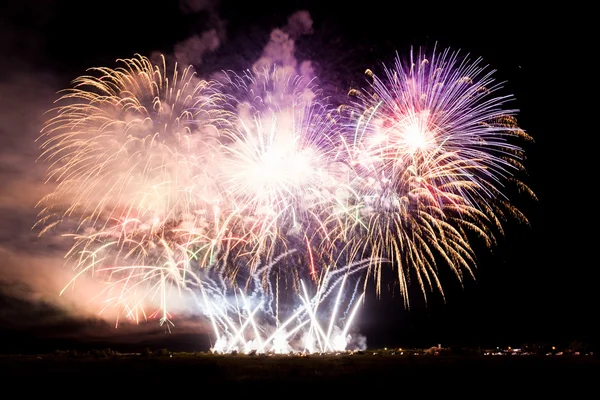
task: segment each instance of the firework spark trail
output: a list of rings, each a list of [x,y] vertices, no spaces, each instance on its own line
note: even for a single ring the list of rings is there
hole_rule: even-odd
[[[501,87],[479,59],[473,62],[456,52],[435,50],[430,54],[411,51],[407,64],[397,55],[393,66],[379,75],[368,70],[370,84],[363,90],[351,90],[354,100],[335,113],[312,80],[306,80],[288,68],[274,66],[238,75],[230,70],[214,81],[199,80],[189,68],[154,65],[144,56],[119,61],[122,67],[92,69],[98,76],[81,76],[59,98],[55,116],[48,120],[41,134],[42,159],[49,163],[48,180],[56,183],[56,189],[40,202],[40,235],[62,225],[74,242],[67,256],[78,272],[67,288],[87,273],[106,283],[106,307],[119,306],[130,320],[158,316],[161,324],[173,325],[169,298],[188,292],[213,325],[217,351],[229,351],[238,346],[256,350],[294,348],[289,342],[302,333],[306,338],[305,349],[328,351],[339,349],[363,299],[368,275],[374,278],[378,295],[381,291],[384,264],[396,268],[404,304],[409,307],[408,286],[414,277],[424,294],[434,287],[444,296],[437,265],[444,262],[462,283],[464,273],[473,275],[476,256],[470,241],[475,237],[490,247],[508,217],[527,222],[525,216],[511,204],[504,190],[510,184],[536,198],[515,174],[524,171],[524,152],[512,139],[532,139],[516,125],[516,110],[503,108],[512,96],[495,96]],[[289,284],[299,305],[291,310],[281,306],[282,295]],[[356,279],[349,303],[345,302],[347,279]],[[323,310],[333,310],[323,330],[320,315]],[[342,320],[346,322],[340,336],[332,333]],[[336,318],[343,301],[347,306],[341,318]],[[306,284],[314,285],[315,293],[310,298]],[[246,326],[252,327],[251,340],[247,340]],[[268,326],[273,332],[264,338]]]
[[[341,317],[341,321],[345,320],[350,310],[351,305],[355,303],[355,299],[359,289],[360,281],[356,281],[351,297],[348,303],[348,307],[345,311],[342,318]]]
[[[302,305],[283,321],[279,321],[279,316],[270,314],[263,306],[269,299],[279,294],[265,291],[260,279],[253,279],[257,284],[249,298],[238,288],[242,302],[241,308],[238,301],[230,301],[226,304],[235,304],[234,309],[229,309],[240,321],[236,324],[227,313],[223,313],[219,320],[217,342],[211,351],[219,353],[230,353],[238,350],[238,344],[246,354],[251,351],[285,353],[290,351],[301,352],[322,352],[346,350],[349,329],[362,300],[362,295],[354,306],[351,316],[339,333],[334,335],[334,327],[338,326],[337,310],[343,303],[344,282],[358,271],[367,267],[364,261],[362,266],[352,265],[337,269],[327,269],[320,286],[317,286],[315,295],[310,297],[304,281],[300,281],[303,293],[298,295]],[[333,303],[327,303],[323,293],[330,293],[337,289],[337,294]],[[334,310],[326,315],[327,321],[322,321],[320,307]],[[329,278],[329,273],[339,274],[342,270],[348,274],[333,280]],[[264,311],[260,325],[255,318],[260,309]],[[302,336],[302,345],[293,345],[293,338]],[[212,300],[222,302],[226,295],[222,294]],[[264,329],[273,331],[269,336],[263,337]],[[205,304],[206,309],[218,308],[211,304]],[[323,322],[329,325],[326,333],[322,326]],[[252,332],[245,333],[250,325]],[[347,306],[349,308],[353,305],[351,301]],[[261,271],[257,271],[255,275],[259,275]],[[319,343],[315,348],[314,342]]]
[[[296,249],[291,249],[279,255],[265,266],[259,268],[252,276],[252,280],[255,286],[254,290],[253,295],[257,295],[261,290],[262,286],[262,282],[266,281],[269,294],[270,293],[276,293],[278,296],[278,291],[273,289],[271,277],[271,271],[275,265],[285,258],[291,255],[297,251]],[[274,314],[272,306],[273,302],[279,298],[276,296],[270,296],[270,299],[266,303],[268,306],[268,312]]]

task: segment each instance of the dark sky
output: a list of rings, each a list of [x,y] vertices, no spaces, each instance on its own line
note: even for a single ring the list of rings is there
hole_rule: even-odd
[[[185,321],[168,334],[154,321],[136,328],[113,328],[113,321],[99,319],[76,297],[56,299],[67,275],[61,263],[61,248],[57,238],[38,239],[30,229],[35,221],[35,204],[44,193],[43,169],[35,160],[39,154],[34,141],[44,120],[43,112],[52,106],[56,91],[67,87],[70,81],[92,66],[112,66],[116,59],[159,52],[193,63],[199,73],[249,68],[260,56],[272,29],[284,26],[295,11],[308,10],[313,21],[313,31],[296,39],[296,58],[315,61],[324,85],[340,96],[363,79],[363,71],[410,49],[410,45],[449,47],[480,57],[496,71],[496,79],[507,82],[504,89],[515,95],[520,124],[537,142],[527,150],[529,176],[526,180],[540,201],[515,200],[530,219],[530,226],[507,225],[506,234],[495,248],[480,251],[475,280],[466,279],[462,289],[452,276],[444,276],[446,299],[432,294],[426,306],[417,296],[410,310],[404,309],[398,295],[385,291],[380,299],[370,295],[355,326],[370,346],[499,345],[519,346],[526,342],[568,343],[574,340],[592,342],[599,334],[594,322],[596,311],[594,264],[582,221],[589,206],[581,203],[580,188],[573,187],[577,162],[568,144],[562,147],[565,125],[557,123],[561,82],[550,55],[554,26],[542,18],[532,25],[532,14],[503,3],[502,9],[490,11],[452,6],[438,7],[409,2],[396,8],[325,1],[284,1],[280,7],[257,1],[106,1],[90,5],[64,0],[26,0],[0,5],[0,161],[0,198],[0,336],[0,351],[21,352],[80,346],[108,346],[124,348],[147,345],[205,351],[208,339],[202,320]],[[212,48],[205,33],[213,29]]]

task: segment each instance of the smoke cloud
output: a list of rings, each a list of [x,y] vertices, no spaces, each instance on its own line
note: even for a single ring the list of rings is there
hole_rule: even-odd
[[[251,68],[255,71],[262,71],[266,68],[270,68],[275,65],[281,67],[285,70],[299,74],[310,79],[315,75],[310,60],[304,60],[299,66],[295,53],[295,42],[298,37],[312,33],[313,29],[313,21],[308,11],[302,10],[294,13],[288,19],[288,23],[284,26],[273,30],[270,35],[270,39],[263,50],[262,55],[254,64]]]
[[[180,0],[180,7],[183,13],[203,16],[206,20],[205,24],[205,30],[198,34],[194,33],[188,38],[174,45],[174,56],[177,62],[183,66],[192,65],[196,67],[202,65],[205,55],[218,49],[221,45],[226,35],[226,22],[220,18],[218,11],[219,0]]]
[[[185,13],[198,13],[204,11],[212,11],[216,10],[217,6],[218,6],[219,2],[218,0],[180,0],[180,6],[181,10]]]

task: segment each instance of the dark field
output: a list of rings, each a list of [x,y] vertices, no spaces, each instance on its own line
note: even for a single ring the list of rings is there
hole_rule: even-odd
[[[186,381],[192,379],[195,385],[202,384],[225,388],[229,390],[268,385],[286,385],[290,388],[311,386],[343,389],[350,393],[352,388],[376,385],[429,385],[436,382],[455,382],[461,385],[494,386],[502,382],[533,388],[549,388],[553,385],[566,382],[570,387],[581,389],[595,383],[600,371],[600,358],[593,356],[452,356],[372,354],[358,354],[294,356],[280,355],[268,356],[193,354],[142,357],[138,355],[104,357],[51,355],[33,356],[0,356],[0,375],[5,379],[12,376],[35,377],[49,377],[56,381],[65,378],[74,383],[86,382],[86,377],[108,382],[130,381],[135,382],[142,380],[147,383]]]

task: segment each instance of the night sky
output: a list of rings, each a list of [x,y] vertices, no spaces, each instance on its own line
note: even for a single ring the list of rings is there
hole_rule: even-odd
[[[514,93],[520,126],[534,138],[535,144],[527,147],[527,183],[539,197],[537,203],[522,197],[514,200],[530,219],[530,226],[508,224],[496,248],[479,250],[475,281],[466,277],[463,288],[451,274],[441,274],[446,293],[445,301],[434,291],[425,305],[417,290],[410,310],[405,310],[391,278],[379,299],[371,291],[355,325],[371,347],[451,345],[494,346],[541,342],[563,344],[576,340],[592,343],[597,339],[594,265],[584,223],[589,205],[582,202],[581,188],[571,178],[579,167],[570,145],[563,141],[567,126],[560,121],[560,88],[566,84],[550,60],[554,24],[538,20],[535,30],[531,25],[532,14],[505,4],[494,12],[410,2],[395,9],[367,4],[352,6],[336,1],[282,1],[280,7],[257,1],[107,1],[87,4],[64,0],[24,0],[0,5],[0,164],[0,352],[33,352],[75,347],[82,348],[106,347],[132,349],[148,346],[194,351],[207,349],[210,335],[199,318],[178,322],[169,335],[154,320],[136,327],[121,326],[115,330],[113,320],[102,320],[88,310],[76,296],[57,298],[68,272],[62,264],[63,247],[57,238],[38,238],[32,228],[36,218],[35,203],[45,194],[44,167],[35,161],[40,153],[34,141],[57,92],[90,67],[115,65],[115,59],[160,52],[194,64],[200,76],[224,69],[239,70],[248,68],[259,58],[273,28],[285,26],[290,15],[299,10],[308,10],[313,22],[312,32],[297,37],[295,58],[313,61],[325,88],[334,96],[343,97],[352,86],[364,83],[364,69],[375,68],[414,47],[450,47],[483,59],[496,72],[495,79],[506,82],[503,93]],[[214,29],[213,41],[208,45],[204,33]]]

